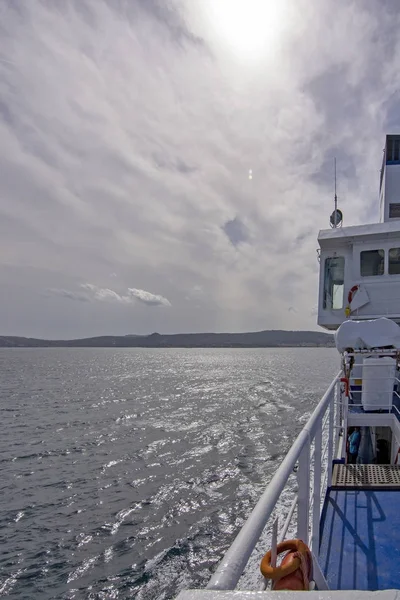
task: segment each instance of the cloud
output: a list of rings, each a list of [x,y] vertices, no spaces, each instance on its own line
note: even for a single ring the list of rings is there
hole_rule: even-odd
[[[108,288],[100,288],[92,284],[87,283],[85,284],[81,284],[81,288],[87,292],[89,298],[100,301],[107,301],[125,303],[131,302],[128,296],[122,296],[118,294],[114,291]]]
[[[242,242],[248,241],[249,237],[248,232],[245,225],[238,217],[235,218],[225,223],[222,228],[232,245],[236,247]]]
[[[77,291],[73,291],[62,289],[47,289],[45,295],[50,296],[56,296],[63,297],[68,299],[86,302],[90,302],[90,297],[86,294],[82,292]]]
[[[154,306],[166,306],[170,307],[171,305],[168,299],[160,295],[156,295],[146,291],[140,289],[130,288],[129,287],[128,292],[130,297],[135,298],[141,302],[147,305]]]
[[[73,300],[92,302],[106,302],[126,304],[132,304],[137,300],[149,306],[171,306],[169,300],[162,296],[153,294],[144,290],[129,288],[126,294],[120,294],[108,288],[101,288],[90,283],[80,284],[80,288],[84,291],[73,291],[62,289],[48,289],[46,295],[51,296],[58,296]]]
[[[107,0],[67,0],[61,3],[16,1],[2,4],[0,24],[0,285],[3,291],[0,328],[3,333],[52,337],[97,335],[100,322],[111,332],[249,330],[273,328],[316,329],[316,321],[310,310],[317,298],[318,265],[315,255],[317,231],[328,226],[333,206],[333,156],[337,158],[339,204],[346,225],[378,220],[377,186],[385,131],[399,131],[400,69],[400,15],[396,2],[281,1],[285,8],[284,27],[277,26],[278,35],[268,30],[270,20],[263,19],[261,52],[256,56],[237,51],[246,45],[245,30],[228,10],[225,19],[214,20],[213,0],[114,2]],[[42,298],[44,288],[52,295],[81,301],[68,305]],[[80,281],[109,282],[116,290],[107,287],[79,288]],[[171,306],[169,311],[148,311],[147,305]],[[194,285],[205,291],[197,301],[193,296]],[[136,301],[135,310],[117,310]]]

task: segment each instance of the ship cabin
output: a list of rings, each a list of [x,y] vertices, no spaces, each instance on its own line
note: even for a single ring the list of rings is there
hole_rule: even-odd
[[[400,578],[398,572],[390,574],[387,567],[393,559],[400,560],[400,537],[392,533],[400,529],[400,519],[397,508],[400,501],[400,347],[400,219],[400,135],[387,135],[385,144],[379,189],[380,219],[378,223],[346,227],[341,226],[342,213],[336,209],[331,218],[331,229],[318,232],[320,275],[318,305],[318,324],[328,330],[335,330],[336,346],[342,356],[343,371],[341,381],[345,383],[344,424],[341,450],[336,458],[343,463],[334,466],[338,476],[328,493],[322,525],[322,541],[319,558],[330,589],[380,590],[400,587]],[[353,431],[359,431],[361,442],[358,448],[357,461],[352,461],[348,441]],[[362,509],[364,499],[367,504],[374,501],[380,512],[379,519],[371,511]],[[353,566],[348,570],[342,563],[343,554],[352,558]],[[343,505],[348,532],[344,533],[344,522],[340,515]],[[361,550],[360,539],[366,542]],[[332,556],[338,556],[338,561],[332,560]],[[371,523],[375,521],[372,534]]]
[[[385,316],[399,323],[400,319],[400,135],[387,135],[380,180],[380,223],[346,227],[337,226],[319,233],[320,279],[318,305],[318,324],[328,330],[335,330],[347,319],[363,320]]]

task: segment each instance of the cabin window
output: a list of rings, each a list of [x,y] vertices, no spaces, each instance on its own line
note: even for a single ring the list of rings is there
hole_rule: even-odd
[[[388,140],[386,150],[386,161],[390,162],[391,161],[393,160],[392,155],[392,153],[393,145],[391,140]]]
[[[333,257],[325,260],[324,286],[323,307],[325,309],[330,309],[337,310],[343,308],[344,282],[344,269],[345,261],[344,257]]]
[[[395,138],[391,138],[387,140],[386,155],[386,163],[400,163],[400,139],[397,135]]]
[[[400,218],[400,203],[390,203],[389,206],[389,218]]]
[[[393,160],[397,162],[400,160],[400,141],[399,139],[395,139],[394,142],[394,156]]]
[[[384,274],[384,252],[383,248],[378,250],[372,250],[362,251],[360,254],[360,273],[362,277],[366,277],[382,275]]]
[[[389,250],[389,274],[395,275],[399,275],[400,273],[400,248],[393,248]]]

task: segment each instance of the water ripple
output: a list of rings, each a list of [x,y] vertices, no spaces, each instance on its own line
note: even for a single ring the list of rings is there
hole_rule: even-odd
[[[327,349],[204,350],[88,349],[0,350],[0,377],[2,433],[0,440],[2,491],[0,498],[0,596],[18,600],[33,598],[91,599],[130,598],[153,600],[174,598],[182,588],[203,586],[254,505],[279,461],[336,370],[336,351]]]

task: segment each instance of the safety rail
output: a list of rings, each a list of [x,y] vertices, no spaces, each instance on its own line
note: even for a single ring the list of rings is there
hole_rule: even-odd
[[[400,395],[398,390],[400,389],[400,378],[396,376],[392,379],[396,386],[397,389],[393,389],[393,395],[400,399]],[[358,382],[360,378],[356,377],[349,377],[349,383],[350,389],[353,385],[353,387],[363,387]],[[374,377],[375,381],[388,381],[388,377]],[[350,395],[354,395],[361,392],[361,390],[352,391]],[[387,409],[387,403],[380,407]],[[375,389],[373,392],[369,392],[372,396],[375,392]],[[380,405],[377,405],[379,409]]]
[[[234,590],[257,543],[275,509],[280,497],[297,465],[297,495],[291,504],[282,530],[279,536],[280,541],[286,535],[297,507],[297,536],[310,546],[315,558],[319,553],[319,536],[321,509],[324,488],[331,487],[333,455],[337,454],[340,434],[342,428],[340,404],[342,371],[333,380],[306,424],[277,470],[260,499],[229,549],[206,587],[213,590]],[[324,460],[322,444],[324,428],[327,427],[327,441],[324,448],[326,460]]]
[[[400,401],[400,377],[399,366],[400,358],[399,351],[394,349],[381,349],[367,350],[367,349],[344,353],[344,360],[347,365],[346,371],[351,371],[346,378],[348,391],[347,395],[349,403],[349,408],[364,408],[364,401],[369,405],[368,399],[373,398],[373,406],[366,411],[374,411],[378,410],[390,412],[394,411],[396,415],[400,415],[398,407],[394,404],[393,400]],[[387,394],[388,400],[381,404],[377,401],[376,388],[369,390],[365,389],[363,382],[365,362],[357,362],[357,359],[361,360],[375,357],[388,357],[393,358],[396,362],[394,366],[395,370],[393,377],[389,377],[385,371],[388,367],[387,362],[380,365],[375,362],[374,369],[378,369],[382,370],[382,376],[375,373],[373,379],[376,385],[382,383],[383,392]],[[389,382],[390,388],[386,387]]]

